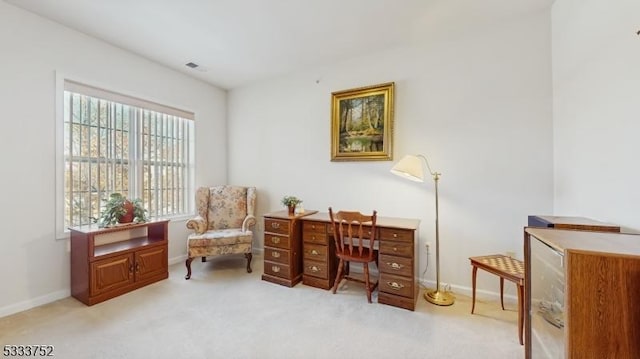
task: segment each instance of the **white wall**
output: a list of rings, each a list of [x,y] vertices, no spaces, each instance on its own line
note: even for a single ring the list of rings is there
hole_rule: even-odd
[[[66,240],[55,240],[55,75],[56,71],[117,91],[196,112],[196,184],[226,182],[226,92],[193,79],[122,50],[26,12],[0,1],[0,107],[2,114],[0,125],[0,150],[3,166],[1,185],[4,191],[2,198],[5,207],[2,211],[2,236],[0,240],[0,316],[5,315],[69,295],[69,257]],[[186,231],[183,220],[170,223],[169,257],[177,260],[186,254],[185,245]]]
[[[394,163],[408,153],[425,153],[434,169],[443,173],[440,184],[441,281],[453,284],[456,291],[465,291],[471,284],[469,256],[513,251],[522,259],[523,229],[529,214],[550,214],[552,210],[552,143],[550,53],[550,12],[549,7],[507,15],[448,9],[448,2],[437,2],[436,16],[419,28],[413,45],[345,61],[330,67],[315,69],[232,90],[228,100],[229,159],[229,183],[252,184],[258,186],[258,214],[283,209],[278,201],[286,194],[303,198],[305,208],[326,211],[328,206],[365,212],[377,209],[380,216],[420,218],[420,273],[427,263],[424,243],[434,241],[434,202],[433,181],[422,184],[404,180],[388,172]],[[390,81],[396,83],[394,162],[330,162],[330,130],[331,92]],[[497,279],[489,275],[479,278],[479,287],[497,291]],[[433,254],[426,278],[435,280]]]
[[[640,10],[640,2],[636,0],[556,0],[553,9],[552,23],[554,147],[555,183],[555,214],[582,216],[619,224],[631,229],[640,230],[640,167],[638,159],[640,144],[638,137],[640,130],[640,37],[636,33],[640,28],[638,17]]]

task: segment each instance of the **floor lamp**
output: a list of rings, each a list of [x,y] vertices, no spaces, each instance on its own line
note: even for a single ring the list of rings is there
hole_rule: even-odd
[[[432,171],[426,157],[422,155],[405,155],[391,170],[392,173],[407,179],[418,182],[424,182],[423,161],[434,180],[435,186],[435,228],[436,250],[436,286],[435,290],[427,289],[424,294],[424,298],[431,303],[443,306],[453,305],[455,298],[450,292],[440,291],[439,240],[438,202],[438,183],[441,173]]]

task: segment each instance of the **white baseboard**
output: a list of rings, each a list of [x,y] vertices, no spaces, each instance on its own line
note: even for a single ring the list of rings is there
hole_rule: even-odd
[[[38,297],[27,300],[0,308],[0,318],[14,314],[23,311],[30,309],[62,299],[66,298],[70,296],[70,290],[68,289],[66,290],[62,290],[47,294],[43,296]]]
[[[181,255],[176,257],[170,258],[168,260],[168,265],[172,265],[178,263],[183,263],[186,261],[187,257],[186,253],[185,255]]]
[[[472,288],[470,287],[452,284],[448,285],[451,287],[445,287],[441,282],[441,290],[447,290],[451,291],[455,295],[456,293],[471,297],[472,295]],[[486,290],[476,289],[476,298],[484,300],[500,300],[500,293]],[[436,286],[435,281],[429,280],[419,279],[419,283],[424,287],[429,288],[435,288]],[[506,302],[507,301],[517,302],[517,296],[512,294],[506,293],[505,289],[504,297]]]

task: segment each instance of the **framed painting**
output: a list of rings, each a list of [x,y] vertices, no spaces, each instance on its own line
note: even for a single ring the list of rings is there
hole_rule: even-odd
[[[381,160],[392,160],[393,136],[394,90],[394,82],[341,91],[332,93],[331,144],[331,161],[358,161]]]

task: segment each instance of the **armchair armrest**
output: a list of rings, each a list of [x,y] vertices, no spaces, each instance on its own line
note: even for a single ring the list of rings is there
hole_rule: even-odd
[[[190,229],[192,229],[197,233],[195,234],[200,234],[204,233],[207,229],[207,224],[205,220],[205,219],[200,216],[191,219],[186,222],[186,227]]]
[[[255,225],[256,223],[256,217],[252,215],[247,215],[244,220],[242,226],[242,231],[245,232]]]

